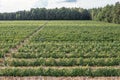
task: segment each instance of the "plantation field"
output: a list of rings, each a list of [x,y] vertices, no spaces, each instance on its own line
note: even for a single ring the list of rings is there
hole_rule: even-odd
[[[38,26],[42,25],[44,22],[40,21],[42,22],[37,21],[39,22],[35,21],[37,22],[31,21],[18,21],[20,22],[16,21],[0,21],[0,58],[4,58],[5,53],[9,53],[9,49],[15,47],[17,46],[15,45],[19,45],[21,41],[22,41],[27,37],[38,28]]]
[[[49,22],[43,21],[11,21],[13,22],[7,21],[8,22],[3,21],[1,22],[0,23],[0,53],[1,63],[0,76],[75,76],[84,76],[103,77],[105,76],[109,77],[114,76],[120,76],[120,25],[118,24],[114,24],[101,22],[91,21],[46,21]],[[10,57],[5,55],[9,53]],[[20,46],[21,47],[16,47],[16,46]],[[12,49],[12,51],[9,50]],[[15,47],[15,52],[14,50]]]

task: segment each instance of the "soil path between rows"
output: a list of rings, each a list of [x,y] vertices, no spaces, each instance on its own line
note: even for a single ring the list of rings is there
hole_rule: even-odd
[[[47,76],[49,77],[41,76],[32,76],[30,77],[0,77],[0,80],[120,80],[120,77],[51,77]]]

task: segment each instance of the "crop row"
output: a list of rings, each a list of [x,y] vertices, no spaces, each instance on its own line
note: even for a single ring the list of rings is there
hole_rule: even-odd
[[[106,41],[102,42],[98,42],[94,41],[96,42],[88,41],[84,41],[76,43],[60,42],[52,42],[36,43],[32,43],[28,45],[24,45],[23,47],[19,49],[19,52],[33,52],[31,51],[38,52],[43,52],[41,53],[49,51],[52,52],[52,51],[55,52],[60,52],[69,53],[73,52],[78,53],[83,52],[88,53],[89,51],[93,53],[97,52],[100,53],[103,51],[103,52],[110,53],[110,52],[114,53],[118,53],[120,49],[120,43],[119,41],[109,42]]]
[[[110,68],[101,68],[97,69],[85,68],[75,68],[63,69],[65,68],[61,69],[57,69],[51,68],[46,69],[42,68],[25,68],[27,69],[23,68],[3,68],[5,69],[1,69],[0,72],[0,76],[91,76],[95,77],[100,76],[120,76],[120,69]]]
[[[28,52],[30,53],[23,52],[21,53],[13,53],[12,56],[14,58],[23,58],[27,59],[34,58],[113,58],[120,57],[120,56],[119,52],[118,54],[107,53],[105,54],[106,53],[99,54],[101,53],[96,54],[98,53],[88,53],[84,54],[80,53],[66,54],[58,52],[59,53],[46,53],[42,54],[44,53],[40,53],[30,52],[32,53]]]
[[[7,61],[9,66],[17,66],[15,67],[20,66],[119,66],[120,64],[120,58],[119,57],[117,58],[85,58],[87,59],[81,58],[68,58],[70,59],[66,58],[64,58],[60,59],[62,58],[58,59],[50,58],[46,58],[32,59],[8,59]]]

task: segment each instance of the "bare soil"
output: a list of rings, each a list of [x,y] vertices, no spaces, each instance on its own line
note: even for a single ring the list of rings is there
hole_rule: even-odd
[[[120,80],[120,77],[93,77],[95,78],[89,77],[46,77],[40,76],[38,77],[0,77],[0,80]]]

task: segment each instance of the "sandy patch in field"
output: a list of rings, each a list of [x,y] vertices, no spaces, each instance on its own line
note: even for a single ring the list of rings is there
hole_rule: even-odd
[[[0,77],[0,80],[120,80],[120,77],[94,77],[96,78],[88,77],[43,77],[39,76],[41,77]]]

